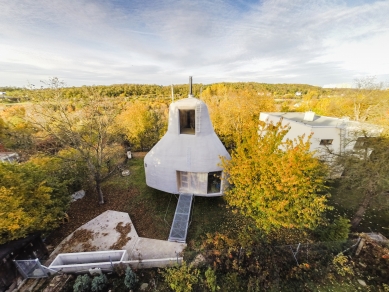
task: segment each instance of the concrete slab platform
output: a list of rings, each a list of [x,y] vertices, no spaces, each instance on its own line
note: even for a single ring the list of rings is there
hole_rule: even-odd
[[[182,251],[187,245],[183,243],[179,243],[147,238],[139,237],[135,246],[132,251],[128,251],[129,255],[129,258],[134,259],[150,259],[169,258],[173,258],[178,256],[182,256]]]
[[[49,260],[45,262],[45,265],[50,264],[58,254],[63,253],[98,251],[117,250],[122,249],[127,251],[129,256],[129,260],[148,259],[174,258],[181,254],[187,244],[139,237],[128,214],[123,212],[112,211],[108,210],[98,216],[80,227],[61,242],[51,254]]]

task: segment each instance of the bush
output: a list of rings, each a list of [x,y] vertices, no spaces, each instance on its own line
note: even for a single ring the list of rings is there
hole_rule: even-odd
[[[84,275],[79,275],[76,280],[74,285],[73,286],[73,291],[76,292],[86,292],[90,291],[91,281],[90,277],[86,274]]]
[[[128,266],[126,270],[124,282],[125,286],[129,289],[134,289],[138,281],[138,277],[137,276],[132,270],[129,266]]]
[[[102,275],[97,276],[92,280],[91,289],[94,292],[106,291],[105,290],[108,285],[108,281],[107,277],[103,274],[100,274]]]
[[[228,273],[223,277],[221,290],[224,291],[235,291],[233,292],[247,291],[247,290],[243,288],[243,282],[241,277],[238,273],[234,272],[230,273]]]
[[[337,274],[343,277],[347,276],[348,275],[353,276],[354,274],[353,268],[352,265],[347,257],[341,253],[340,253],[333,258],[332,264],[334,269]]]
[[[348,237],[350,230],[351,225],[349,219],[343,218],[344,217],[340,217],[336,219],[332,223],[327,226],[323,227],[321,226],[317,233],[320,240],[321,241],[329,242],[330,241],[334,242],[339,241],[346,241]]]
[[[217,278],[214,270],[210,268],[208,268],[205,272],[206,284],[210,291],[215,292],[221,288],[217,285]]]
[[[173,291],[178,292],[188,292],[192,291],[192,286],[198,282],[199,275],[199,271],[197,269],[193,269],[189,266],[187,266],[186,262],[183,262],[181,266],[166,269],[163,274],[165,281]]]

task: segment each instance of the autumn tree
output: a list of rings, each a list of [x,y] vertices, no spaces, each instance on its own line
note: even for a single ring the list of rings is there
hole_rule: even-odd
[[[34,134],[35,130],[31,124],[26,119],[26,107],[18,105],[13,106],[9,107],[2,111],[2,127],[0,136],[1,140],[5,147],[16,150],[23,150],[23,152],[33,152],[35,147]]]
[[[46,231],[56,227],[64,216],[69,200],[68,186],[71,184],[71,180],[64,176],[58,176],[61,167],[59,161],[54,159],[50,159],[43,162],[31,161],[19,164],[5,163],[0,163],[0,244],[4,243],[8,241],[24,237],[30,233],[40,231]]]
[[[227,174],[228,180],[231,186],[226,195],[226,199],[229,205],[235,207],[244,215],[250,217],[255,221],[258,228],[268,231],[283,227],[290,228],[314,228],[321,220],[323,212],[329,208],[326,204],[327,200],[327,189],[325,185],[326,168],[320,161],[313,157],[313,153],[309,151],[310,146],[309,138],[299,137],[293,141],[289,140],[284,141],[285,136],[289,130],[287,126],[282,126],[281,121],[276,124],[267,124],[260,128],[259,134],[256,128],[247,129],[241,142],[231,154],[231,160],[222,159],[222,164]]]
[[[123,162],[119,157],[121,153],[124,158],[124,152],[121,145],[116,140],[116,135],[114,125],[114,121],[119,111],[110,99],[102,97],[93,90],[84,93],[83,99],[77,101],[77,106],[78,110],[76,110],[73,102],[62,98],[61,83],[57,78],[51,79],[52,95],[48,98],[44,99],[40,98],[39,103],[35,103],[34,107],[28,119],[45,134],[47,138],[53,139],[59,143],[63,150],[55,153],[56,156],[64,159],[71,160],[76,163],[85,165],[88,170],[88,175],[94,183],[100,205],[104,203],[104,199],[101,184],[113,174],[117,169],[117,165]]]
[[[130,143],[133,149],[141,149],[139,150],[151,149],[159,140],[166,131],[167,119],[163,112],[163,108],[153,107],[148,103],[139,101],[128,104],[124,110],[117,117],[116,121],[117,127]]]
[[[253,128],[257,125],[260,112],[267,111],[274,111],[275,108],[273,99],[266,96],[260,96],[256,90],[252,89],[245,89],[241,90],[224,84],[215,84],[205,89],[200,98],[207,104],[214,129],[217,134],[225,146],[229,149],[235,148],[237,142],[241,140],[244,132],[246,128]]]
[[[6,134],[6,126],[4,121],[0,116],[0,145],[3,142]]]
[[[361,122],[366,122],[379,125],[384,127],[389,128],[389,92],[382,83],[376,81],[375,77],[367,77],[355,80],[355,88],[333,90],[333,92],[319,98],[308,98],[309,94],[303,98],[303,100],[295,110],[300,111],[304,111],[311,110],[320,115],[330,116],[339,118],[348,117],[353,120]]]

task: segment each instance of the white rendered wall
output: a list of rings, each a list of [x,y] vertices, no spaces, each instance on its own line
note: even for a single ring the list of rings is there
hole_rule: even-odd
[[[357,140],[360,137],[375,137],[379,136],[383,129],[377,126],[369,124],[339,119],[339,123],[331,126],[321,126],[306,124],[287,119],[283,119],[282,124],[285,125],[289,124],[290,129],[284,139],[293,139],[304,134],[306,138],[312,132],[310,151],[315,151],[319,157],[327,154],[326,147],[334,153],[339,153],[344,151],[353,150]],[[270,113],[260,113],[260,120],[265,122],[270,121],[277,124],[281,117]],[[324,139],[333,139],[332,145],[328,145],[326,146],[320,145],[320,140]],[[329,118],[333,120],[337,118]]]
[[[92,268],[99,268],[103,270],[111,270],[112,266],[128,260],[128,255],[126,250],[116,250],[114,251],[102,251],[92,252],[70,253],[59,254],[51,264],[48,268],[57,271],[61,271],[67,273],[85,272]]]
[[[323,139],[333,139],[332,145],[327,145],[327,147],[336,153],[340,151],[342,146],[341,142],[341,129],[336,127],[317,127],[297,122],[291,120],[283,119],[282,125],[289,125],[290,129],[288,133],[285,135],[284,140],[288,139],[292,140],[300,136],[305,135],[305,141],[312,134],[310,141],[310,151],[316,151],[318,156],[325,154],[325,147],[319,143]],[[279,122],[280,118],[279,116],[273,116],[266,113],[260,113],[260,120],[265,122],[268,121],[275,123]]]
[[[59,254],[48,268],[54,271],[68,273],[87,273],[91,269],[100,269],[103,271],[112,271],[112,268],[120,264],[130,265],[131,267],[136,269],[145,268],[162,268],[177,265],[175,264],[182,264],[183,258],[181,257],[138,260],[128,260],[128,255],[126,250],[118,250],[114,251],[103,251],[91,252],[71,253]]]
[[[215,133],[210,120],[207,106],[201,100],[194,98],[187,98],[171,104],[169,110],[169,120],[168,131],[164,136],[150,151],[144,158],[145,165],[146,181],[148,186],[170,193],[178,193],[177,171],[198,172],[206,173],[211,172],[222,171],[220,165],[220,157],[223,156],[230,160],[230,156],[225,148]],[[193,109],[196,111],[196,127],[194,135],[188,134],[180,134],[179,113],[180,109],[186,110]],[[194,194],[202,196],[219,196],[223,194],[224,183],[222,181],[220,193],[208,194]]]

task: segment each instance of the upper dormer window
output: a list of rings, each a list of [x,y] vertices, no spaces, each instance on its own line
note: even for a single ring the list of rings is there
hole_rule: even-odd
[[[180,134],[189,134],[194,135],[195,133],[196,122],[195,115],[195,109],[189,109],[187,110],[179,109],[179,118],[180,130]]]
[[[332,145],[333,141],[333,139],[324,139],[320,140],[320,145]]]

